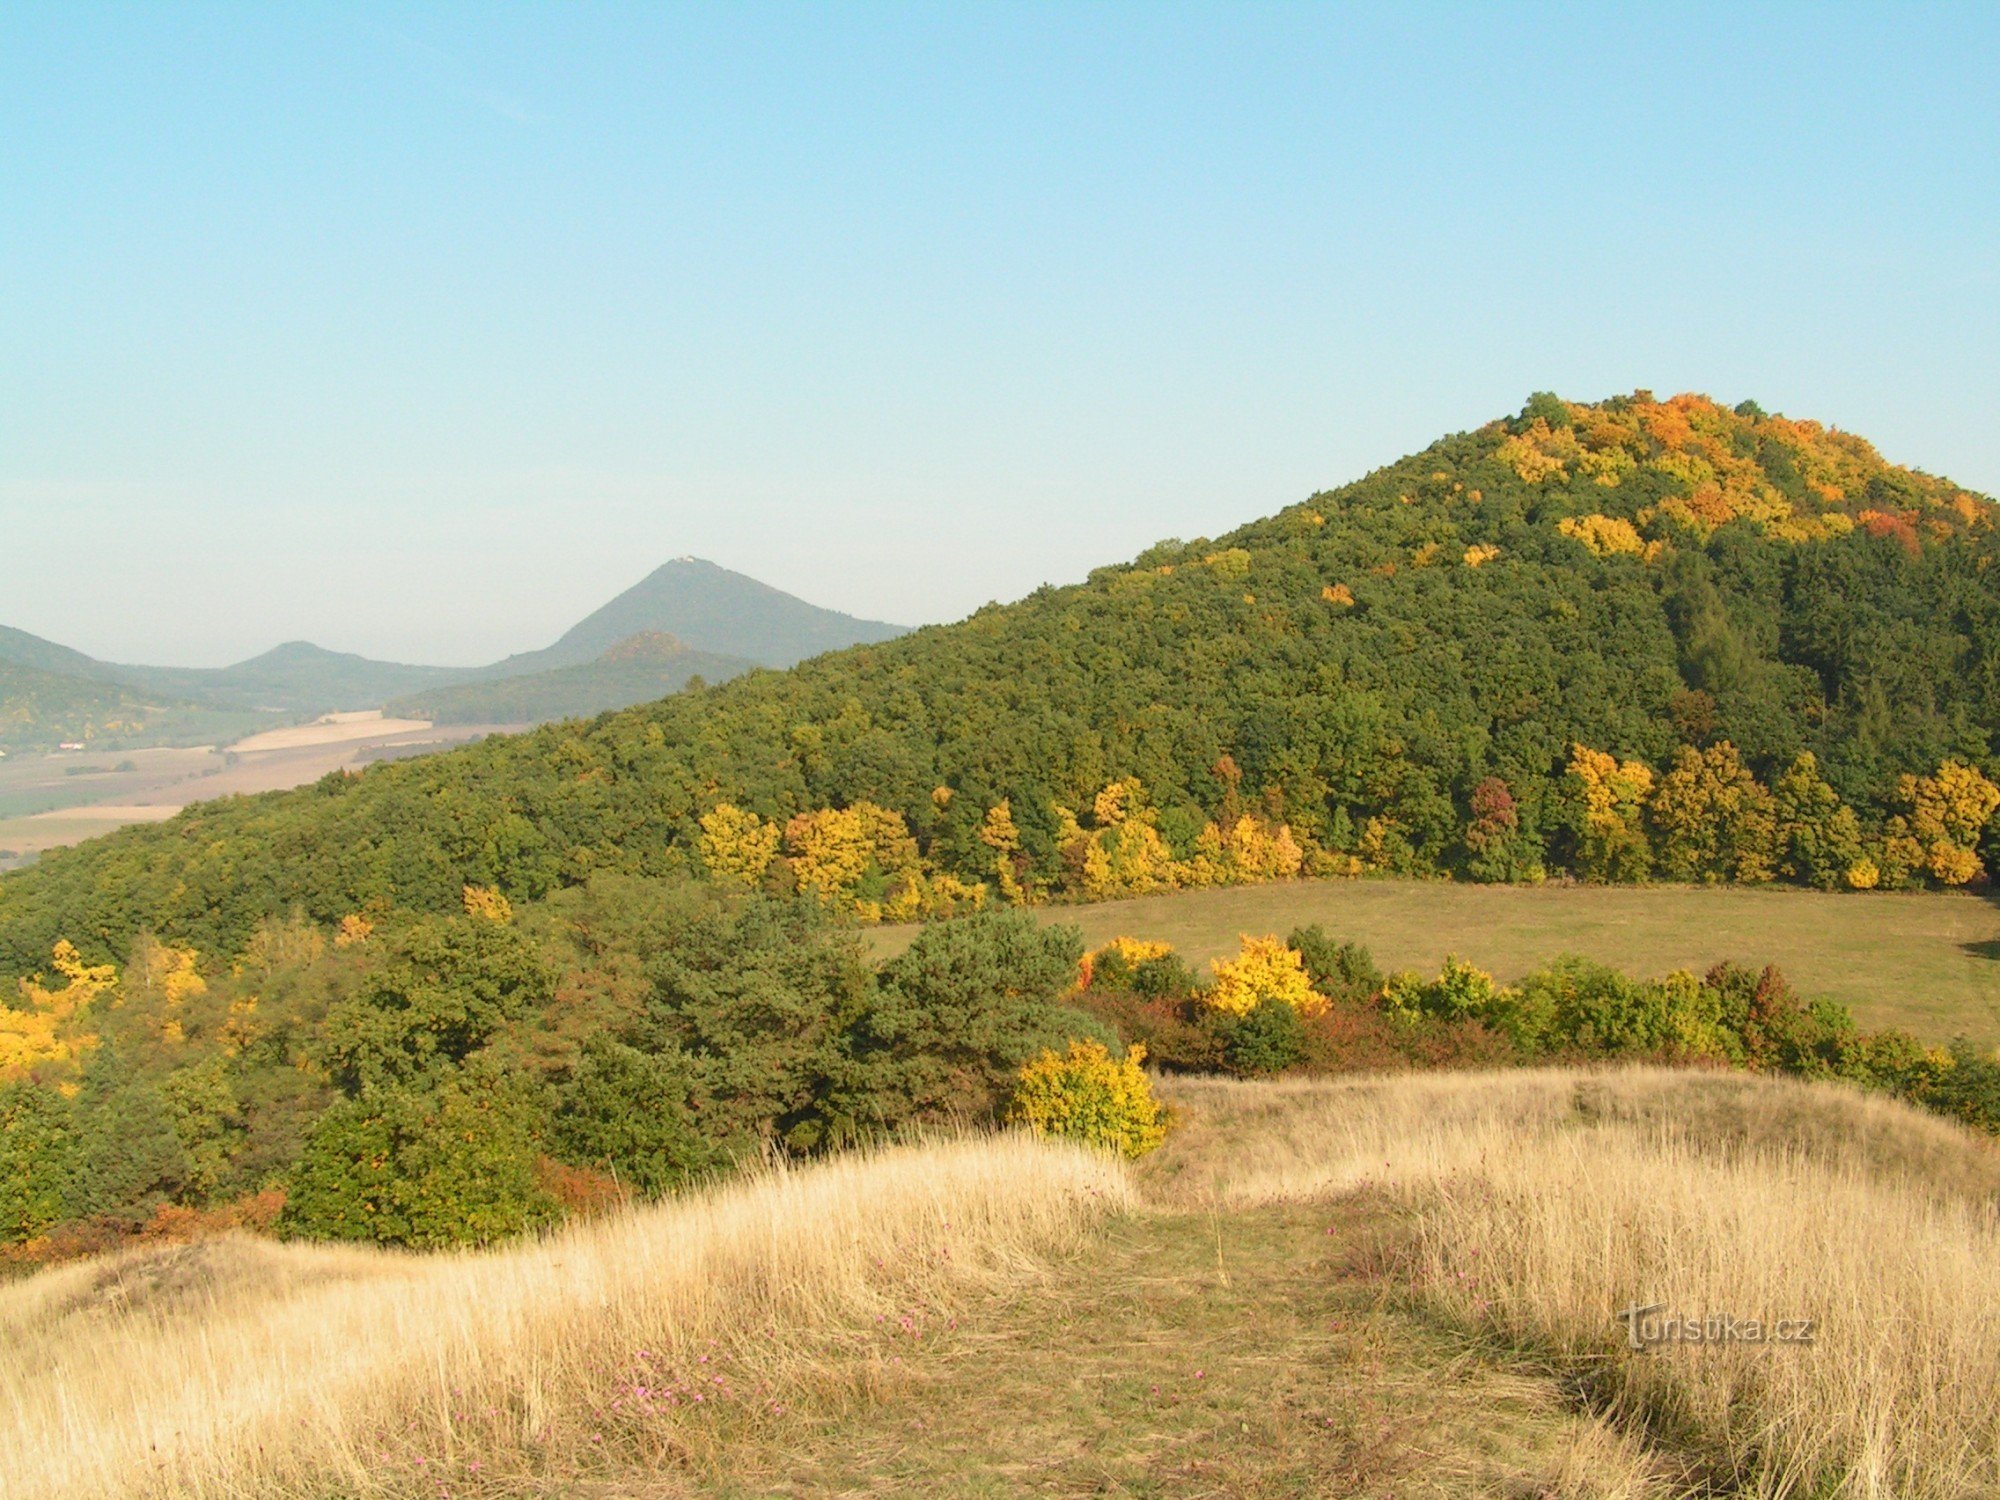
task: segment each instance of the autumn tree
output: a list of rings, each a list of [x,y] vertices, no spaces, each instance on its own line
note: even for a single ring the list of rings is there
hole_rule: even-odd
[[[1644,820],[1645,805],[1653,790],[1653,773],[1642,761],[1619,761],[1609,753],[1573,744],[1566,777],[1580,804],[1580,825],[1576,831],[1576,872],[1590,879],[1613,881],[1644,880],[1651,872],[1652,855]]]
[[[1212,961],[1213,980],[1205,999],[1212,1008],[1236,1016],[1247,1015],[1263,1003],[1276,1000],[1306,1015],[1322,1014],[1329,1006],[1325,996],[1315,991],[1301,955],[1274,936],[1243,935],[1237,957]]]
[[[1778,834],[1773,798],[1743,764],[1734,745],[1725,739],[1702,751],[1684,745],[1675,752],[1670,770],[1660,778],[1647,809],[1655,831],[1658,872],[1673,881],[1696,882],[1732,879],[1748,882],[1769,880],[1773,872]]]
[[[725,884],[753,888],[759,885],[777,854],[782,830],[753,813],[728,803],[721,803],[700,818],[699,850],[703,864],[713,878]]]
[[[2000,804],[2000,790],[1972,765],[1949,759],[1932,776],[1903,776],[1898,783],[1898,797],[1908,809],[1907,822],[1910,837],[1921,847],[1923,869],[1944,885],[1962,885],[1986,873],[1978,853],[1979,839]]]
[[[1817,759],[1811,752],[1802,752],[1772,787],[1778,871],[1787,878],[1822,889],[1832,889],[1844,883],[1855,884],[1853,877],[1866,856],[1858,818],[1820,774]]]
[[[1479,782],[1470,797],[1472,817],[1464,835],[1468,856],[1465,870],[1477,881],[1500,882],[1541,880],[1544,870],[1531,841],[1522,828],[1518,807],[1505,779],[1490,775]]]
[[[45,1067],[68,1073],[95,1044],[97,1038],[88,1028],[92,1012],[118,983],[115,965],[87,965],[74,945],[63,939],[53,948],[52,967],[61,986],[51,985],[38,974],[20,982],[20,1003],[14,1007],[0,1007],[0,1078],[15,1077]]]

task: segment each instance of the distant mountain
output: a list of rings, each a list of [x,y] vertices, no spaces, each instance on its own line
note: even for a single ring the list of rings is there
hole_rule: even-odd
[[[143,667],[123,667],[114,669],[127,679],[164,691],[177,691],[219,706],[295,714],[373,708],[394,697],[466,679],[471,673],[464,669],[381,662],[353,654],[330,651],[307,642],[294,641],[235,665],[218,669]]]
[[[815,606],[787,593],[703,559],[684,557],[672,560],[577,624],[553,645],[541,651],[519,654],[481,670],[480,676],[507,676],[592,663],[618,644],[649,633],[669,634],[689,649],[741,658],[760,666],[785,667],[812,656],[853,645],[884,641],[907,633],[907,627],[863,619]]]
[[[117,742],[192,743],[202,735],[252,730],[274,718],[293,720],[328,712],[388,707],[438,722],[516,724],[590,715],[668,695],[696,676],[716,682],[759,666],[784,667],[824,652],[905,635],[903,627],[824,609],[711,562],[684,556],[666,564],[577,624],[551,646],[474,669],[388,663],[295,641],[226,668],[184,668],[109,664],[20,630],[0,626],[0,665],[61,680],[0,680],[0,725],[14,725],[12,743],[49,743],[74,738],[101,744],[117,724]]]
[[[428,689],[387,703],[390,716],[426,719],[439,724],[524,724],[590,716],[672,694],[696,677],[712,683],[736,676],[757,665],[743,658],[693,650],[669,634],[651,631],[624,640],[593,662],[476,682],[465,682]]]

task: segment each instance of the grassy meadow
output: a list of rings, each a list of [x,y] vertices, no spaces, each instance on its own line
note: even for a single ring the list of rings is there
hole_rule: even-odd
[[[2000,1290],[2000,1154],[1950,1124],[1843,1088],[1733,1075],[1602,1068],[1264,1084],[1185,1079],[1165,1085],[1180,1125],[1164,1149],[1132,1167],[1020,1136],[975,1137],[843,1158],[601,1218],[513,1248],[425,1257],[225,1239],[62,1267],[0,1289],[0,1493],[42,1496],[670,1497],[862,1493],[1660,1497],[1701,1494],[1958,1497],[2000,1484],[2000,1336],[1987,1313]],[[1615,1311],[1636,1301],[1702,1314],[1818,1319],[1814,1343],[1627,1349]]]
[[[1235,952],[1242,932],[1284,934],[1296,926],[1319,923],[1335,936],[1368,944],[1383,969],[1411,968],[1434,974],[1446,955],[1457,954],[1509,982],[1564,951],[1578,953],[1641,977],[1657,977],[1680,967],[1700,972],[1719,960],[1778,965],[1800,991],[1846,1003],[1864,1028],[1899,1027],[1929,1041],[1964,1034],[1984,1045],[2000,1044],[2000,902],[1965,892],[1824,893],[1791,887],[1700,886],[1482,885],[1437,881],[1313,880],[1179,892],[1110,902],[1040,908],[1042,921],[1077,923],[1091,948],[1119,935],[1170,942],[1193,964]],[[901,951],[914,928],[884,927],[869,934],[878,953]]]

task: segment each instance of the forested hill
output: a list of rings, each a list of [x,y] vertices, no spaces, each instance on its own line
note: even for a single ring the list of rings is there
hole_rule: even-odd
[[[455,909],[469,884],[530,900],[600,870],[706,869],[722,878],[811,889],[869,915],[945,908],[971,899],[1117,892],[1308,871],[1449,873],[1461,878],[1784,879],[1855,885],[1978,879],[1995,803],[2000,633],[1991,502],[1934,477],[1888,464],[1859,437],[1698,398],[1637,395],[1587,406],[1538,395],[1525,409],[1215,540],[1160,543],[1127,565],[938,627],[609,715],[267,797],[211,804],[59,854],[0,883],[0,970],[40,969],[60,936],[108,958],[142,928],[219,955],[239,949],[260,917],[296,909],[327,924],[354,913]]]

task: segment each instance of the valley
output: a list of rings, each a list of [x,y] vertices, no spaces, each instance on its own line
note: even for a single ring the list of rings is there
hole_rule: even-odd
[[[523,725],[432,725],[420,720],[386,718],[379,710],[332,714],[321,720],[262,731],[224,747],[146,748],[94,752],[16,753],[0,759],[0,871],[25,865],[46,852],[114,831],[123,825],[165,821],[190,802],[287,790],[311,783],[336,770],[356,770],[385,755],[427,753],[496,733],[517,732]]]

